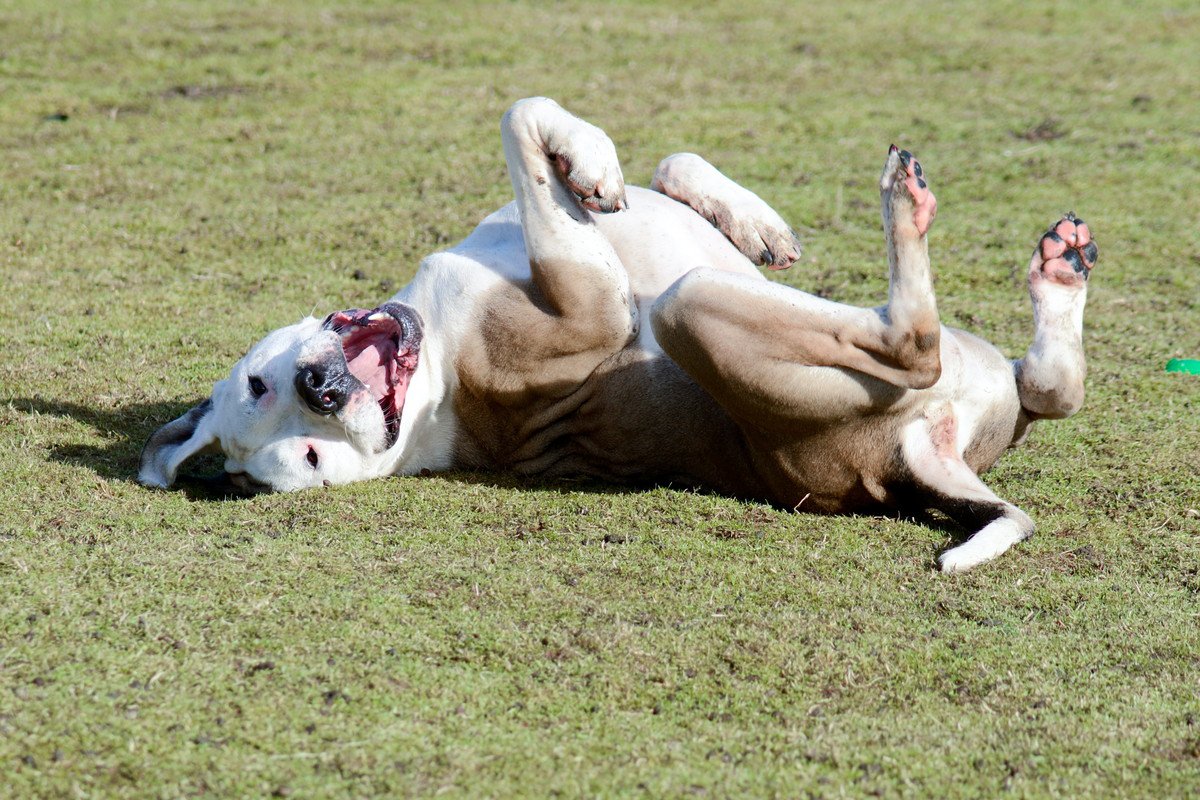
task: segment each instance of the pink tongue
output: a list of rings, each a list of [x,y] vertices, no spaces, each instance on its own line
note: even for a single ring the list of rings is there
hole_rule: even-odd
[[[364,348],[348,360],[348,366],[352,374],[360,381],[369,386],[373,394],[377,397],[382,397],[388,391],[388,372],[394,354],[389,342],[385,341],[384,347],[372,342],[367,344]]]

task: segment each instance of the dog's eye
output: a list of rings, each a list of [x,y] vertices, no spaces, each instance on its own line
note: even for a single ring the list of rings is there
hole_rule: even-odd
[[[319,461],[319,457],[314,448],[310,445],[306,457],[308,462],[314,469],[318,467]]]
[[[267,387],[260,377],[256,376],[249,377],[249,386],[251,391],[255,397],[260,397],[267,393]]]

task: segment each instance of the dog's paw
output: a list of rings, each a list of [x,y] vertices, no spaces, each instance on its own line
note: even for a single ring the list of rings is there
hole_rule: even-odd
[[[556,131],[549,138],[549,156],[553,161],[558,174],[571,191],[576,195],[583,206],[595,212],[609,213],[626,209],[628,205],[624,181],[615,147],[610,138],[599,128],[576,118],[570,118],[566,130]]]
[[[752,194],[745,203],[736,202],[729,205],[713,204],[713,222],[748,259],[757,265],[774,270],[786,269],[801,256],[801,244],[795,232],[765,203]]]
[[[1079,287],[1085,284],[1098,258],[1098,249],[1087,224],[1072,214],[1068,214],[1050,228],[1042,237],[1034,253],[1030,268],[1030,284],[1037,284],[1044,281],[1069,287]]]
[[[928,186],[921,164],[907,150],[903,150],[891,145],[880,183],[881,193],[890,200],[895,221],[902,215],[909,216],[918,236],[925,236],[936,216],[937,206],[936,198]]]
[[[621,210],[628,207],[623,176],[613,142],[601,129],[571,114],[554,101],[544,97],[532,97],[517,101],[507,111],[501,123],[507,155],[510,142],[519,142],[519,147],[536,147],[548,160],[551,168],[585,208],[604,213]],[[548,177],[539,170],[531,178],[543,185]]]
[[[745,257],[755,264],[777,270],[786,268],[800,258],[801,244],[795,233],[779,214],[757,195],[732,181],[699,156],[689,153],[676,153],[664,159],[657,168],[650,188],[689,206],[725,235]]]
[[[982,556],[967,545],[961,545],[940,554],[937,559],[938,569],[945,574],[956,574],[965,572],[985,562],[991,558]]]

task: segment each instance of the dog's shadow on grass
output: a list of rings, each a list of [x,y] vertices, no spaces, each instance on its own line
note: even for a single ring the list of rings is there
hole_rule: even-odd
[[[152,433],[164,424],[182,415],[195,405],[175,402],[139,403],[108,409],[36,397],[10,399],[7,403],[20,412],[69,418],[92,428],[106,440],[104,445],[66,444],[50,447],[49,457],[58,462],[84,467],[109,480],[133,482],[136,478],[142,446]],[[224,476],[218,457],[203,456],[189,462],[187,474],[180,473],[176,486],[191,500],[245,499]]]
[[[8,401],[18,411],[71,418],[92,428],[108,440],[104,445],[69,444],[51,447],[50,457],[59,462],[86,467],[108,480],[135,481],[141,448],[150,435],[162,425],[186,413],[195,403],[162,402],[132,404],[111,410],[34,397]],[[653,490],[654,483],[605,483],[590,479],[545,480],[504,472],[456,471],[440,474],[443,478],[457,482],[507,490],[524,489],[540,491],[577,492],[599,495],[625,494]],[[190,499],[199,501],[238,500],[247,498],[224,477],[219,456],[204,456],[191,461],[177,479],[176,488]],[[960,541],[967,532],[961,526],[937,513],[911,507],[900,516]]]
[[[665,484],[652,482],[604,482],[591,478],[570,478],[548,479],[524,476],[511,472],[455,471],[438,473],[439,478],[459,483],[506,491],[517,490],[556,492],[560,494],[583,493],[591,495],[623,495],[654,491]],[[920,525],[945,536],[953,543],[960,543],[970,536],[971,531],[940,512],[916,506],[910,506],[890,514],[851,512],[839,515],[847,518],[901,520]],[[796,513],[794,509],[752,497],[736,497],[700,486],[682,486],[673,483],[670,487],[692,494],[728,497],[748,504],[765,505],[776,512]],[[804,516],[818,520],[823,516],[818,513],[799,512]],[[945,542],[936,545],[933,551],[935,555],[945,550]]]
[[[107,440],[104,445],[68,444],[54,446],[49,449],[49,457],[58,462],[84,467],[109,480],[133,482],[136,478],[142,447],[151,434],[161,426],[188,412],[196,403],[161,402],[155,403],[139,403],[108,409],[35,397],[8,400],[11,406],[20,412],[69,418],[90,427]],[[608,484],[590,480],[544,480],[509,473],[455,471],[441,474],[443,478],[466,484],[484,485],[499,489],[522,489],[599,494],[616,494],[647,490],[653,486]],[[224,477],[220,456],[201,456],[189,461],[177,477],[174,487],[193,500],[239,500],[248,498]]]

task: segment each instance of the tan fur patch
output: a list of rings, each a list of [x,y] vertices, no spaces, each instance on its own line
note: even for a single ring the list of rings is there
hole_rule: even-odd
[[[738,496],[761,496],[761,483],[754,474],[743,437],[725,412],[676,365],[665,357],[649,358],[635,349],[625,349],[614,355],[578,383],[538,384],[537,390],[499,397],[474,386],[470,375],[460,373],[461,385],[454,404],[463,429],[457,455],[465,467],[511,470],[524,474],[545,477],[585,476],[600,480],[645,483],[653,481],[680,486],[700,486]]]

